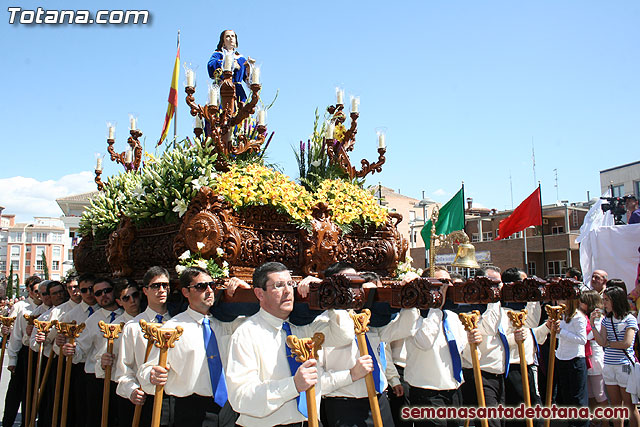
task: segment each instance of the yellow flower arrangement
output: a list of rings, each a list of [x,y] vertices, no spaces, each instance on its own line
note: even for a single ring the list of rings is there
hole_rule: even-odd
[[[379,206],[374,196],[369,192],[361,188],[346,181],[335,179],[327,179],[322,182],[315,195],[316,202],[325,202],[333,212],[332,217],[333,221],[339,224],[346,224],[357,223],[364,226],[368,223],[373,223],[377,226],[384,224],[387,219],[387,213],[385,209]]]

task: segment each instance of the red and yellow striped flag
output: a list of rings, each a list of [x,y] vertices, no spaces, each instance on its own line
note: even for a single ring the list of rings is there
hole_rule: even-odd
[[[161,136],[158,142],[158,146],[162,143],[167,136],[170,125],[177,107],[177,92],[179,76],[180,60],[180,49],[178,45],[177,52],[173,72],[170,90],[168,100],[168,107],[166,113],[162,131]]]

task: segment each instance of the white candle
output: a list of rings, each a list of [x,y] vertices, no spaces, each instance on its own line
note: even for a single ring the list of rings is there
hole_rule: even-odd
[[[217,106],[219,102],[218,101],[218,95],[217,88],[210,85],[209,90],[209,105]]]
[[[130,130],[136,130],[136,118],[134,116],[130,116]]]
[[[266,112],[265,110],[262,110],[258,111],[258,124],[259,126],[263,126],[266,125]]]
[[[102,158],[98,156],[96,166],[96,170],[101,171],[102,171]]]
[[[125,163],[132,163],[133,158],[133,154],[132,150],[127,150],[125,154]]]
[[[385,142],[385,134],[381,132],[378,135],[378,148],[384,148],[386,147]]]
[[[229,53],[224,56],[223,63],[223,71],[232,71],[233,64],[234,58],[233,59],[234,54],[233,53]]]
[[[357,97],[352,97],[351,100],[351,112],[356,113],[358,112],[359,100],[359,98]]]
[[[253,66],[253,70],[251,76],[251,84],[260,84],[260,68],[257,66]]]
[[[338,104],[343,104],[344,95],[344,91],[342,89],[338,88],[336,88],[337,105]]]
[[[115,135],[115,127],[111,125],[108,128],[108,139],[109,139],[113,140]]]
[[[195,73],[193,70],[189,69],[187,69],[186,72],[186,79],[187,83],[186,83],[188,87],[194,87]]]
[[[327,122],[325,129],[325,138],[328,139],[333,139],[334,135],[334,124],[330,122]]]

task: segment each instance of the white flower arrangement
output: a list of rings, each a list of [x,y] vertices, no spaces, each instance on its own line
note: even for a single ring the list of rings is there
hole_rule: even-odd
[[[182,274],[186,268],[196,266],[208,271],[212,278],[229,277],[229,263],[223,259],[224,252],[222,248],[216,248],[216,254],[213,258],[205,259],[202,255],[201,251],[206,245],[202,242],[197,242],[196,245],[198,251],[193,254],[188,250],[182,253],[178,258],[179,263],[175,267],[175,269],[178,274]]]
[[[419,276],[421,276],[423,272],[423,268],[416,268],[418,269],[412,267],[413,258],[408,254],[407,254],[404,262],[400,262],[397,267],[395,273],[395,277],[399,278],[403,277],[406,273],[410,272],[414,272]]]

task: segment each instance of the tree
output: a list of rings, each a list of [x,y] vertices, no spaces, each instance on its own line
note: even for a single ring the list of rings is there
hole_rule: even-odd
[[[41,256],[43,264],[43,272],[44,280],[49,280],[49,272],[47,260],[46,256],[44,252],[42,252]]]
[[[13,269],[13,263],[11,263],[10,268],[10,272],[9,277],[7,281],[6,293],[6,297],[10,299],[13,297],[13,276],[14,278]]]

